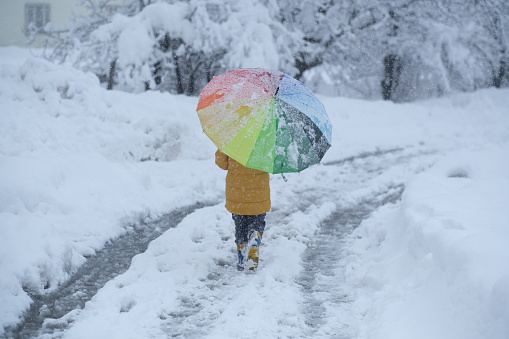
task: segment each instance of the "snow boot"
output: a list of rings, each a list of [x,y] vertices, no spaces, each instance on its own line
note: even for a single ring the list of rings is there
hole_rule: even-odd
[[[244,270],[245,258],[245,254],[246,244],[237,244],[237,270],[242,271]]]
[[[246,264],[249,270],[254,271],[258,267],[259,257],[259,245],[260,247],[262,237],[260,233],[256,231],[252,232],[249,238],[249,250]]]

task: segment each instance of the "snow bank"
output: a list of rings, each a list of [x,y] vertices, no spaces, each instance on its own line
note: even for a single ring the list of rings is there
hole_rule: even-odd
[[[188,132],[200,125],[194,111],[195,99],[152,92],[135,95],[103,90],[95,76],[64,67],[53,65],[41,59],[31,58],[18,67],[13,57],[0,66],[0,174],[0,323],[4,325],[16,322],[20,314],[30,303],[27,292],[42,293],[51,291],[68,278],[85,259],[103,247],[106,241],[123,233],[125,225],[133,218],[151,218],[177,207],[196,202],[219,199],[224,185],[221,175],[204,175],[214,166],[209,157],[215,150],[203,134]]]
[[[406,187],[401,204],[384,207],[370,219],[363,223],[352,235],[346,258],[346,270],[349,283],[362,290],[361,297],[355,302],[358,312],[364,313],[366,326],[360,338],[509,338],[509,267],[506,262],[509,257],[509,211],[506,206],[509,199],[509,144],[475,151],[452,154],[445,157],[429,170],[413,178]]]

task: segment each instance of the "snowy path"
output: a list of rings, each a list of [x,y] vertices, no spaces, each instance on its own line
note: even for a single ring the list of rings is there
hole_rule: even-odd
[[[128,233],[107,244],[104,249],[88,259],[86,263],[77,271],[67,283],[54,292],[46,295],[38,295],[31,293],[31,297],[34,301],[30,308],[25,314],[22,322],[15,328],[8,328],[5,337],[26,338],[34,337],[41,333],[51,333],[57,331],[62,325],[65,329],[65,324],[61,324],[55,328],[54,326],[43,327],[44,319],[57,319],[78,308],[83,308],[86,302],[90,300],[106,282],[125,272],[128,268],[134,256],[145,251],[150,242],[169,229],[179,224],[184,217],[199,208],[204,208],[204,204],[197,204],[184,208],[178,209],[155,221],[148,223],[141,222],[131,227]]]
[[[51,295],[37,299],[20,328],[8,332],[16,338],[83,338],[83,333],[88,333],[86,337],[207,338],[251,337],[255,332],[260,337],[285,338],[316,337],[347,338],[356,337],[355,319],[348,318],[348,306],[355,293],[342,288],[341,269],[338,264],[343,238],[375,209],[400,197],[405,179],[428,165],[427,151],[410,147],[366,153],[332,162],[300,174],[303,178],[275,185],[275,194],[284,196],[268,216],[260,270],[254,274],[237,272],[232,265],[235,258],[231,229],[223,226],[230,223],[230,217],[221,204],[207,207],[193,206],[169,215],[166,219],[134,229],[99,255],[91,258],[69,283]],[[307,186],[306,175],[323,177],[319,187]],[[134,320],[139,322],[134,333],[126,332]],[[128,272],[121,274],[136,253],[142,253],[134,258]],[[148,242],[161,235],[147,247]],[[91,299],[83,311],[83,304]],[[346,315],[338,320],[338,314]]]

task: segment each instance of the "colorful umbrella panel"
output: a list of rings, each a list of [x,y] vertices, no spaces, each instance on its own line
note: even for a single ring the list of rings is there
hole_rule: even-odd
[[[197,110],[204,131],[220,150],[245,166],[272,173],[298,172],[320,161],[330,146],[332,128],[323,105],[304,84],[283,73],[267,71],[262,69],[241,69],[231,71],[213,78],[201,92]]]

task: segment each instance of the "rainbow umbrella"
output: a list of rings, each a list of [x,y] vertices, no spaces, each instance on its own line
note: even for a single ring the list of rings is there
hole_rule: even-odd
[[[271,173],[297,172],[319,162],[331,145],[331,125],[323,105],[305,85],[286,74],[280,72],[261,69],[236,69],[215,77],[204,87],[200,94],[197,111],[204,132],[221,151],[247,167]]]

